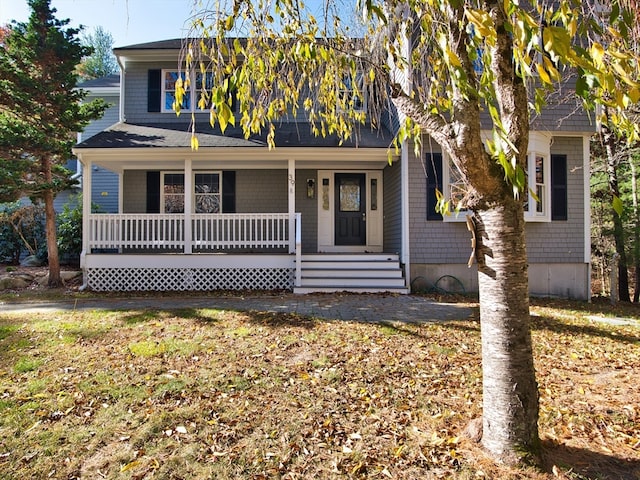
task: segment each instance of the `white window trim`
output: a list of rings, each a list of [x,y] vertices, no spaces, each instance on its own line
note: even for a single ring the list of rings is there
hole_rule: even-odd
[[[170,213],[180,215],[184,214],[184,212],[165,212],[165,176],[168,175],[176,175],[176,174],[184,176],[184,171],[161,171],[160,176],[160,213]],[[183,209],[185,203],[183,199]],[[183,187],[185,183],[183,180]],[[185,192],[183,196],[187,193]]]
[[[529,211],[525,211],[525,220],[529,222],[551,222],[551,135],[543,132],[529,132],[529,142],[527,154],[528,158],[528,189],[526,193],[528,196],[528,205],[532,207]],[[543,208],[543,212],[537,212],[535,206],[536,202],[531,192],[536,192],[536,178],[535,163],[538,156],[543,157],[543,197],[539,199],[542,203]]]
[[[192,192],[193,198],[192,203],[193,213],[197,213],[195,211],[197,206],[196,195],[199,194],[195,191],[196,189],[196,175],[203,174],[218,174],[218,193],[210,193],[205,195],[215,196],[214,195],[219,197],[218,203],[219,207],[219,212],[217,213],[222,213],[222,204],[223,200],[222,189],[222,171],[208,170],[204,170],[202,171],[193,171],[193,187],[194,191]]]
[[[184,108],[183,110],[190,113],[205,113],[209,112],[209,107],[202,109],[198,108],[198,103],[200,99],[200,93],[202,90],[200,82],[197,82],[196,75],[195,73],[190,76],[190,82],[189,87],[185,89],[190,98],[190,104],[188,108]],[[173,109],[166,106],[166,73],[173,73],[180,74],[186,78],[184,71],[180,71],[177,69],[161,69],[161,113],[175,113]]]
[[[196,197],[195,186],[196,188],[195,178],[197,174],[218,174],[219,182],[219,192],[218,194],[220,198],[219,202],[221,214],[223,210],[222,174],[222,171],[218,170],[194,170],[192,173],[192,182],[193,190],[190,194],[192,199],[192,213],[195,213],[196,205]],[[161,213],[166,213],[165,210],[165,175],[170,174],[178,174],[185,175],[184,171],[169,170],[160,172],[160,205]],[[177,215],[183,215],[183,212],[178,212]]]
[[[527,153],[528,159],[528,171],[527,173],[529,181],[528,189],[526,193],[528,196],[528,204],[529,209],[525,211],[524,215],[526,221],[536,221],[541,222],[550,221],[550,189],[550,154],[537,151],[532,151]],[[542,212],[537,212],[537,202],[534,198],[532,192],[537,192],[536,173],[536,157],[542,157],[543,161],[543,182],[542,184],[543,192],[539,200],[542,205]]]
[[[167,73],[178,73],[184,76],[186,72],[182,72],[176,69],[161,69],[161,113],[175,113],[172,108],[167,108],[166,103],[166,96],[167,92],[166,85],[166,77]],[[190,111],[193,107],[193,102],[191,98],[190,104],[189,108],[184,110]]]
[[[367,111],[367,87],[365,84],[365,79],[363,71],[358,70],[355,77],[359,84],[357,87],[361,96],[361,108],[354,108],[353,111],[359,113]],[[339,90],[338,95],[348,95],[355,91],[353,87]]]
[[[528,158],[528,170],[527,174],[528,182],[528,186],[527,191],[522,193],[528,195],[528,205],[534,206],[536,202],[531,192],[536,192],[535,164],[536,156],[543,156],[543,198],[541,198],[543,208],[543,212],[537,212],[535,208],[531,211],[525,211],[524,216],[527,222],[551,222],[551,156],[550,149],[552,136],[543,132],[530,132],[528,150],[527,154]],[[442,183],[446,202],[451,199],[450,178],[451,178],[450,167],[450,158],[444,151],[442,155],[443,167],[443,176]],[[443,221],[448,222],[465,222],[469,210],[461,210],[458,212],[452,212],[448,215],[443,215]],[[485,135],[485,139],[490,137]]]

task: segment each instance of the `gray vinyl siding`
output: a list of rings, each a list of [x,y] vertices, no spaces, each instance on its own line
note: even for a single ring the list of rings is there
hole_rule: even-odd
[[[402,246],[402,221],[401,168],[400,161],[396,161],[391,166],[387,166],[383,171],[383,193],[384,201],[383,205],[384,219],[384,227],[383,250],[386,252],[401,252]]]
[[[128,170],[123,172],[123,213],[146,213],[147,205],[147,201],[146,197],[147,191],[147,182],[146,171],[140,170]]]
[[[100,167],[94,167],[92,174],[92,188],[91,201],[99,207],[98,211],[104,213],[117,213],[118,209],[118,176],[114,173]],[[109,105],[103,116],[99,119],[91,122],[81,134],[80,141],[83,141],[99,133],[119,121],[119,95],[111,96],[88,96],[85,100],[90,101],[94,98],[103,98]]]
[[[119,121],[119,95],[115,95],[111,96],[96,97],[88,96],[85,101],[90,101],[94,98],[103,98],[109,105],[103,116],[99,119],[91,122],[82,133],[80,141],[84,141],[111,126]]]
[[[236,170],[236,213],[284,213],[288,212],[287,187],[287,170]],[[124,213],[146,213],[146,194],[146,171],[140,170],[126,170],[123,177],[123,207]]]
[[[124,86],[124,95],[126,100],[124,108],[124,115],[126,122],[133,123],[143,123],[154,124],[184,122],[187,127],[190,120],[190,114],[183,114],[178,117],[173,113],[151,112],[147,112],[148,80],[148,71],[151,69],[170,69],[177,70],[178,64],[177,60],[174,62],[154,63],[144,62],[128,62],[126,68]],[[201,121],[208,122],[208,114],[198,114],[198,117],[202,116]]]
[[[54,208],[57,213],[62,212],[65,205],[67,205],[71,208],[76,206],[82,202],[80,197],[81,191],[76,188],[72,188],[59,192],[54,199]]]
[[[318,208],[317,203],[319,189],[316,170],[296,170],[296,211],[301,213],[302,229],[302,247],[303,253],[314,253],[317,251],[318,237]],[[316,183],[315,198],[309,198],[307,195],[307,179],[313,179]]]
[[[106,169],[95,166],[92,175],[92,203],[98,206],[99,213],[118,213],[118,175]]]
[[[527,252],[530,263],[551,262],[563,263],[584,262],[585,255],[584,194],[583,181],[589,181],[584,179],[582,138],[576,137],[554,137],[551,147],[551,154],[560,154],[567,155],[567,183],[568,217],[567,221],[556,221],[541,223],[529,222],[526,227],[527,237]]]
[[[552,154],[567,154],[568,184],[568,221],[527,222],[526,229],[527,252],[530,263],[584,263],[584,202],[582,150],[582,137],[554,137],[551,149]],[[426,221],[426,181],[422,159],[413,156],[413,148],[410,146],[409,185],[409,192],[411,262],[419,264],[454,264],[467,263],[471,252],[470,238],[465,222]]]
[[[287,170],[236,170],[236,213],[286,213],[288,210],[287,187]]]
[[[410,249],[411,262],[420,264],[435,263],[466,263],[470,254],[470,244],[469,235],[465,224],[457,222],[427,221],[426,200],[426,185],[427,181],[425,172],[424,159],[415,156],[413,146],[409,145],[409,213]],[[433,144],[431,149],[435,154],[441,151],[438,145]],[[429,145],[428,141],[425,145]]]
[[[148,82],[148,70],[153,69],[165,69],[178,70],[178,60],[174,62],[155,63],[145,62],[128,62],[125,75],[124,92],[126,100],[124,110],[125,121],[129,123],[154,124],[184,122],[186,128],[189,124],[191,119],[190,112],[183,112],[178,118],[174,112],[147,112]],[[282,122],[289,122],[306,119],[304,109],[299,108],[297,118],[290,116],[283,118]],[[196,113],[196,121],[205,124],[209,123],[209,112]]]

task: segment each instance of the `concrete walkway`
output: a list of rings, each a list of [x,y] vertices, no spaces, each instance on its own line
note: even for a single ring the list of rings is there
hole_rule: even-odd
[[[420,296],[408,295],[355,294],[263,295],[257,294],[237,297],[218,296],[200,297],[183,296],[120,298],[84,298],[47,302],[8,302],[0,303],[0,312],[46,312],[80,310],[172,310],[188,308],[204,308],[243,311],[286,312],[326,319],[351,320],[370,322],[423,322],[466,319],[477,309],[464,304],[440,303]]]

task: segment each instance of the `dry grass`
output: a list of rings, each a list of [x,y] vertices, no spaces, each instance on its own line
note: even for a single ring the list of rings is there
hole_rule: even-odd
[[[292,479],[323,478],[414,478],[640,479],[640,390],[637,377],[640,360],[640,329],[633,326],[610,326],[584,319],[605,306],[562,302],[533,306],[535,355],[541,399],[540,426],[546,470],[513,470],[490,463],[478,446],[462,436],[465,425],[481,413],[481,382],[479,324],[473,320],[421,325],[376,325],[304,318],[289,315],[208,310],[79,312],[52,314],[0,314],[0,478],[179,479],[202,478]]]

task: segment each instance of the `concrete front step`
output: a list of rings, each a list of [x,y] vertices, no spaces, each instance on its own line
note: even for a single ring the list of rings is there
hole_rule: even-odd
[[[332,287],[337,285],[347,287],[353,287],[396,288],[401,288],[405,286],[404,280],[402,277],[396,278],[363,278],[343,277],[337,278],[333,277],[317,278],[311,278],[303,276],[301,280],[301,286],[309,286],[311,285],[325,287]]]
[[[398,254],[372,253],[323,253],[321,254],[302,254],[301,258],[303,262],[308,261],[318,261],[322,262],[327,261],[349,262],[368,261],[376,261],[374,262],[384,261],[399,262],[399,258]]]
[[[311,286],[304,287],[294,287],[294,294],[328,293],[348,292],[351,293],[381,293],[404,294],[409,294],[410,290],[407,288],[386,288],[364,287],[359,288],[335,286],[331,287]]]
[[[391,269],[364,269],[342,268],[308,268],[304,265],[302,269],[304,278],[347,278],[351,277],[356,278],[402,278],[402,272],[399,268]]]
[[[378,269],[387,269],[391,270],[399,268],[399,263],[392,261],[374,261],[370,260],[352,261],[347,262],[343,261],[330,260],[322,261],[313,261],[303,260],[301,263],[303,269],[342,269],[355,270]]]
[[[294,288],[294,293],[335,292],[345,291],[359,293],[380,293],[385,292],[410,293],[405,283],[397,254],[359,254],[306,254],[301,257],[301,286]]]

